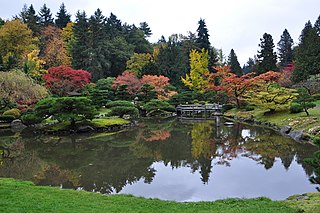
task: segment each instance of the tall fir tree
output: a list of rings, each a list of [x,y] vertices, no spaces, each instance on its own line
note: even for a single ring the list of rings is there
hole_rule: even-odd
[[[40,32],[39,18],[36,13],[32,4],[31,4],[28,9],[25,8],[27,8],[25,4],[24,7],[21,13],[20,12],[20,16],[22,20],[32,31],[34,36],[38,36]]]
[[[44,26],[53,25],[53,21],[52,14],[50,8],[47,7],[45,3],[40,9],[39,14],[39,20],[41,25]]]
[[[109,45],[106,36],[106,18],[102,15],[102,11],[98,8],[90,18],[88,24],[89,29],[88,36],[89,46],[86,52],[88,56],[90,56],[86,62],[86,68],[92,75],[93,82],[98,80],[98,79],[102,78],[107,74],[106,71],[109,70],[111,65],[109,59],[110,54],[108,50]]]
[[[309,75],[320,74],[320,37],[317,33],[317,31],[312,25],[309,20],[305,25],[300,36],[300,42],[295,52],[295,69],[293,72],[293,79],[295,83],[301,81],[306,80],[311,76]]]
[[[231,72],[237,75],[237,76],[241,76],[242,74],[242,68],[241,68],[236,55],[233,49],[232,48],[228,57],[228,66],[230,66],[230,68]]]
[[[292,63],[293,59],[293,48],[292,50],[293,44],[293,40],[290,35],[286,28],[282,34],[279,42],[278,43],[279,62],[280,67],[284,67],[291,63]]]
[[[4,25],[5,23],[5,22],[1,17],[0,19],[0,27]]]
[[[277,56],[275,52],[274,51],[274,47],[275,47],[272,36],[270,34],[264,33],[263,38],[260,39],[261,43],[259,45],[260,49],[261,48],[257,56],[259,60],[259,67],[258,74],[264,73],[268,71],[276,71],[277,69],[276,62],[277,64]]]
[[[198,25],[197,33],[197,37],[196,41],[200,50],[204,48],[205,50],[209,50],[210,46],[209,36],[207,27],[204,19],[200,19],[198,23],[199,27]]]
[[[87,64],[87,60],[90,60],[90,57],[88,55],[88,51],[87,51],[89,43],[89,26],[87,17],[85,12],[80,12],[79,10],[76,14],[76,20],[73,28],[74,34],[75,42],[72,49],[72,60],[73,68],[78,69],[85,69]]]
[[[69,14],[68,13],[64,4],[63,2],[60,6],[59,11],[57,13],[55,21],[56,26],[61,29],[65,27],[66,27],[66,26],[70,21],[71,23],[71,15]]]
[[[150,37],[152,34],[152,32],[148,24],[146,23],[148,22],[141,22],[140,25],[139,29],[143,31],[145,36],[146,37]]]
[[[110,38],[114,38],[118,36],[121,36],[122,34],[123,29],[121,20],[117,18],[117,16],[115,14],[111,13],[109,17],[108,19],[107,17],[107,31]]]
[[[320,15],[319,15],[314,25],[314,27],[318,35],[320,36]]]

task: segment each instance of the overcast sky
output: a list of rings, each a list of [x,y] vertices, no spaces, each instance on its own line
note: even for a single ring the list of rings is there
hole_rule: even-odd
[[[313,25],[320,13],[320,0],[191,0],[163,0],[159,1],[145,0],[68,0],[61,1],[59,0],[0,0],[1,4],[0,11],[0,17],[4,19],[10,19],[21,11],[24,4],[28,6],[33,5],[37,12],[45,2],[55,16],[62,2],[64,2],[68,12],[73,15],[79,10],[86,11],[87,15],[92,15],[97,8],[100,8],[105,16],[109,16],[112,11],[123,23],[134,24],[139,27],[139,23],[144,21],[148,23],[153,33],[149,40],[154,43],[163,35],[167,37],[174,33],[186,35],[188,31],[195,32],[197,28],[200,18],[205,19],[210,36],[210,41],[213,46],[217,48],[221,48],[226,56],[229,54],[232,47],[235,51],[241,66],[246,63],[249,57],[253,57],[259,49],[258,45],[264,33],[266,32],[272,35],[276,47],[284,28],[288,30],[295,43],[298,43],[299,36],[306,22],[310,20]]]

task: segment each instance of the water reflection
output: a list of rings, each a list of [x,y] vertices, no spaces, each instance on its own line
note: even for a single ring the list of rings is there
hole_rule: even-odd
[[[138,128],[116,134],[80,135],[65,137],[43,135],[33,136],[21,134],[4,135],[0,137],[2,153],[0,160],[0,176],[29,180],[41,185],[61,186],[65,188],[80,188],[85,190],[106,193],[132,193],[142,196],[181,201],[204,200],[211,200],[227,197],[241,197],[266,196],[276,199],[296,193],[303,193],[309,191],[315,191],[315,187],[309,183],[308,179],[313,173],[313,169],[302,161],[315,151],[315,147],[294,142],[287,138],[282,137],[270,130],[237,123],[233,125],[218,125],[213,121],[177,121],[172,119],[163,121],[143,121]]]

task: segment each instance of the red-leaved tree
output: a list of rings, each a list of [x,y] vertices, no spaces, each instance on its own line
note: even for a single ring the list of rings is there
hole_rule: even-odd
[[[74,94],[80,93],[83,87],[89,83],[90,83],[91,75],[90,73],[84,70],[75,70],[69,67],[63,66],[60,66],[56,67],[52,67],[48,69],[48,74],[43,75],[43,80],[45,81],[46,85],[46,87],[50,90],[52,94],[55,94],[61,97],[64,96],[68,96]]]
[[[148,84],[153,87],[157,92],[158,99],[163,100],[167,100],[176,93],[168,88],[169,84],[169,78],[161,75],[160,76],[154,75],[143,75],[141,79],[142,84]]]
[[[138,90],[142,87],[142,84],[140,80],[136,77],[135,73],[128,71],[126,71],[121,74],[123,75],[119,75],[114,82],[112,86],[113,90],[114,88],[116,91],[120,84],[121,85],[127,85],[127,87],[126,89],[129,94],[134,95],[136,94]]]

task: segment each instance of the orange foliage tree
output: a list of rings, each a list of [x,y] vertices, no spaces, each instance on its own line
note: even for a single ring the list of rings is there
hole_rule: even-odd
[[[158,99],[163,100],[167,100],[176,93],[176,92],[169,89],[168,86],[170,85],[169,82],[169,78],[161,75],[160,76],[154,75],[143,75],[143,76],[141,79],[142,84],[148,84],[153,87],[157,92]]]

